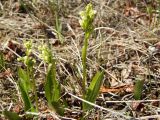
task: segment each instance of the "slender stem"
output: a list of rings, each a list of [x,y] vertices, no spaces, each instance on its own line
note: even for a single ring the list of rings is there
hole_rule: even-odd
[[[86,33],[85,36],[84,45],[82,49],[82,58],[83,72],[83,78],[82,85],[83,93],[84,95],[86,91],[87,77],[86,65],[87,55],[88,41],[89,39],[90,33]]]
[[[27,76],[29,85],[32,89],[32,85],[30,79],[30,73],[28,65],[27,67]]]
[[[36,89],[35,79],[33,77],[33,85],[34,87],[33,88],[35,96],[36,107],[36,111],[38,111],[38,98],[37,94]]]
[[[29,73],[31,77],[31,79],[33,83],[33,90],[35,97],[34,97],[36,104],[36,111],[38,111],[38,96],[36,90],[36,82],[34,78],[33,71],[32,73],[32,69],[33,68],[29,69]]]

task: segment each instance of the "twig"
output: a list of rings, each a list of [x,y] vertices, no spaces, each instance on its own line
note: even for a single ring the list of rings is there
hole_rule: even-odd
[[[156,99],[158,100],[131,100],[127,101],[129,100],[125,101],[104,101],[107,103],[126,103],[139,102],[159,102],[160,100],[160,99]]]
[[[123,117],[127,119],[131,119],[132,117],[124,115],[120,113],[110,109],[106,108],[100,106],[85,100],[72,94],[68,92],[69,95],[79,100],[81,100],[81,101],[86,103],[90,105],[100,109],[103,110],[107,111],[113,114],[116,114]]]
[[[160,119],[160,115],[152,115],[150,116],[146,116],[137,118],[135,118],[139,120],[146,119],[144,120],[149,119],[147,120],[152,119],[157,119],[155,118]]]

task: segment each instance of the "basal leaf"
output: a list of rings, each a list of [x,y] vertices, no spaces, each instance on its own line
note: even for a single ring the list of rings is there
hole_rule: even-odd
[[[53,89],[53,80],[55,77],[53,71],[53,64],[49,64],[47,74],[45,86],[45,95],[49,103],[51,103],[52,99],[52,97],[53,93],[52,95]]]
[[[56,79],[56,70],[54,62],[53,64],[49,64],[48,69],[46,81],[45,88],[45,93],[46,97],[49,102],[58,100],[60,97],[60,88],[61,90],[60,85]]]
[[[60,85],[56,79],[56,67],[54,62],[51,64],[49,64],[48,68],[46,81],[45,88],[45,95],[48,101],[49,106],[55,110],[58,114],[62,115],[63,111],[63,108],[61,104],[60,103],[59,98],[60,100],[60,95],[61,89]]]
[[[57,101],[60,99],[61,91],[61,86],[60,85],[57,81],[53,84],[57,84],[54,86],[53,92],[53,96],[52,101],[56,102]]]
[[[54,110],[60,115],[64,115],[64,109],[62,105],[61,106],[60,101],[53,101],[52,104]]]
[[[19,68],[18,71],[18,76],[20,80],[24,87],[25,92],[26,91],[29,91],[31,88],[31,84],[30,79],[26,71],[25,71],[21,68]]]
[[[21,94],[24,104],[24,110],[26,111],[30,110],[28,111],[33,111],[32,105],[29,97],[27,91],[26,93],[25,88],[21,82],[20,80],[19,85],[19,86]]]
[[[95,76],[93,78],[91,82],[89,87],[85,96],[85,100],[89,101],[90,102],[94,103],[98,95],[100,87],[102,83],[104,72],[97,72]],[[90,109],[91,107],[89,104],[85,103],[83,103],[83,109],[86,110]]]
[[[8,118],[10,120],[21,120],[21,119],[18,115],[17,113],[13,112],[11,112],[6,110],[4,111],[3,112],[4,116]]]

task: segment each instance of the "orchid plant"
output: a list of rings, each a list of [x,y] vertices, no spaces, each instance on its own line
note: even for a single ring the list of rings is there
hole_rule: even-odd
[[[82,50],[82,58],[83,74],[82,86],[83,92],[83,98],[88,101],[91,102],[95,102],[96,99],[98,95],[100,87],[102,83],[103,77],[104,72],[99,72],[99,70],[93,78],[88,88],[86,90],[87,82],[87,51],[89,39],[94,29],[93,23],[96,13],[96,12],[94,9],[93,11],[92,4],[90,3],[86,6],[85,11],[81,11],[80,14],[81,19],[79,21],[80,24],[85,33],[84,44]],[[84,102],[83,103],[83,110],[87,110],[91,108],[91,106]]]

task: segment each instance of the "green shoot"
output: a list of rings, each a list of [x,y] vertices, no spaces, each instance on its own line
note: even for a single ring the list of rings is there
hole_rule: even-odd
[[[93,22],[96,12],[96,11],[92,9],[92,4],[88,4],[85,9],[85,11],[82,11],[80,12],[81,20],[79,21],[81,26],[85,33],[84,46],[83,44],[82,53],[82,58],[83,72],[83,76],[82,85],[83,93],[87,92],[86,91],[85,86],[86,88],[87,82],[87,77],[86,68],[87,70],[86,65],[87,54],[88,42],[89,38],[92,32],[94,27],[93,26]]]
[[[24,103],[26,102],[25,100],[28,95],[29,89],[32,85],[32,88],[34,93],[36,105],[36,111],[38,111],[38,98],[36,90],[36,83],[34,77],[33,71],[33,67],[35,63],[35,60],[31,57],[30,57],[32,50],[32,41],[26,41],[24,44],[24,45],[26,49],[26,56],[19,58],[18,60],[23,62],[26,66],[26,71],[25,71],[21,69],[20,68],[18,72],[20,80],[19,86],[22,94],[22,95]]]
[[[135,100],[140,100],[142,95],[143,87],[144,81],[142,80],[137,80],[135,85],[134,88],[134,96]]]
[[[59,5],[58,0],[49,0],[49,7],[53,16],[55,17],[55,28],[57,33],[55,34],[57,34],[57,38],[59,39],[62,44],[64,41],[63,35],[61,34],[62,32],[62,27],[61,23],[59,19],[59,12],[58,14],[59,10]]]
[[[56,79],[56,60],[53,58],[51,50],[46,46],[41,46],[43,47],[40,47],[41,54],[40,57],[47,63],[48,63],[47,73],[45,87],[45,95],[47,99],[49,106],[55,110],[58,114],[63,115],[64,111],[63,113],[64,110],[60,102],[61,89],[60,84]]]

